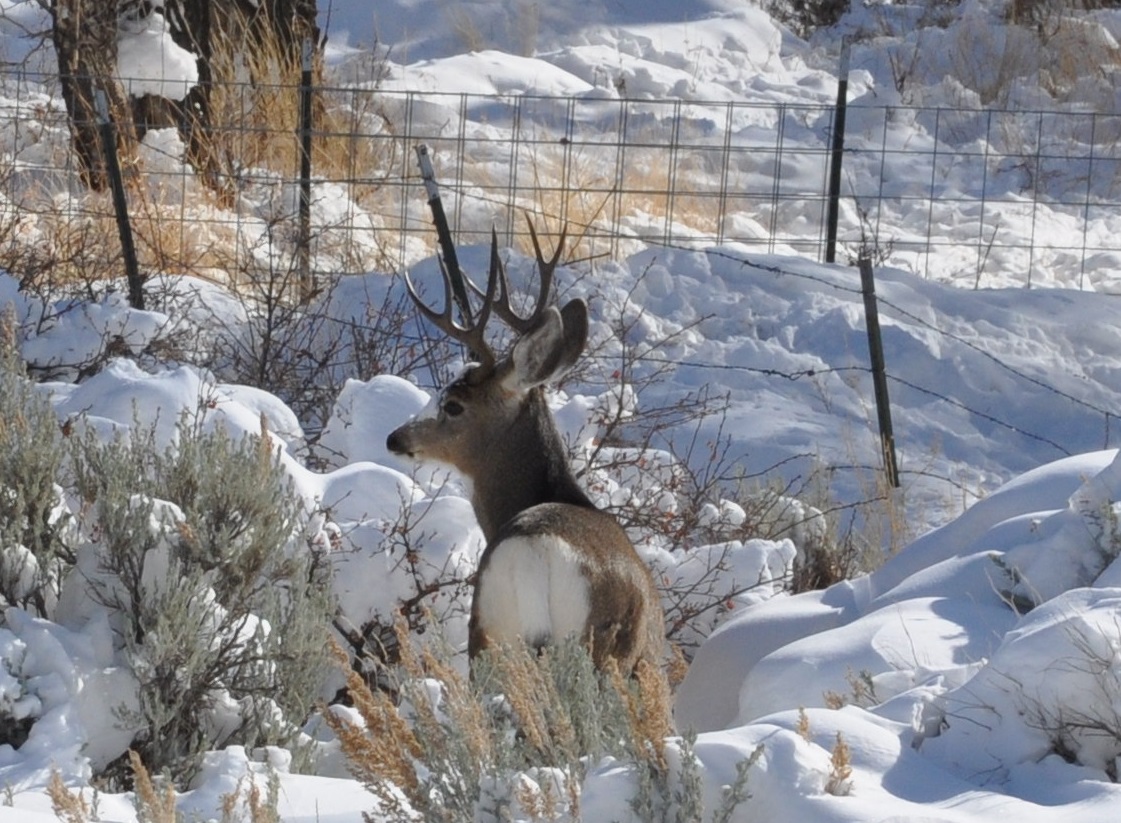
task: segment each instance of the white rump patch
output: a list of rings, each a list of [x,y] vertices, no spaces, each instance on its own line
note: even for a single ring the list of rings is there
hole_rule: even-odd
[[[532,645],[583,633],[590,612],[588,583],[581,571],[579,557],[568,542],[556,535],[537,535],[532,537],[520,536],[506,539],[493,548],[484,573],[480,575],[475,593],[479,626],[493,642],[513,643],[520,639]]]

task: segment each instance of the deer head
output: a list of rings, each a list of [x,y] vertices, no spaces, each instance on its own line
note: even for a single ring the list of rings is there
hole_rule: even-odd
[[[548,303],[554,271],[563,249],[563,235],[552,257],[546,260],[531,224],[530,231],[540,273],[540,287],[534,310],[523,318],[511,308],[508,278],[498,253],[496,237],[492,237],[490,268],[485,292],[470,284],[471,291],[484,300],[476,318],[455,322],[451,280],[444,271],[445,299],[442,313],[426,306],[409,279],[408,293],[423,315],[451,338],[462,343],[477,361],[468,365],[458,378],[444,388],[425,412],[391,433],[386,444],[390,452],[453,466],[473,482],[473,501],[480,524],[488,538],[517,509],[540,501],[531,498],[555,496],[581,504],[588,500],[573,480],[540,387],[561,378],[579,358],[586,341],[588,327],[587,308],[583,300],[572,300],[559,310]],[[507,357],[498,357],[484,338],[486,324],[494,314],[519,335]],[[511,478],[518,481],[518,488],[501,495],[495,487],[509,484]]]

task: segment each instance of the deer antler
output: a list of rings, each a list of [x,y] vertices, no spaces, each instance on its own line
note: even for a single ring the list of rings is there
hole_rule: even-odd
[[[492,244],[490,270],[488,281],[488,294],[497,275],[500,287],[499,292],[495,297],[493,309],[503,322],[519,335],[532,331],[539,323],[542,315],[549,304],[549,297],[553,282],[555,269],[562,254],[567,231],[563,229],[553,255],[548,261],[544,258],[533,223],[526,215],[527,222],[537,261],[540,278],[539,294],[533,311],[528,317],[522,317],[513,310],[510,304],[510,292],[507,275],[497,252],[497,234],[492,228]],[[484,296],[477,286],[468,281],[471,288],[477,295]]]
[[[494,262],[497,258],[497,239],[492,247],[492,259],[486,292],[482,293],[468,278],[472,290],[483,297],[483,302],[478,318],[472,323],[469,306],[463,306],[463,326],[453,319],[453,290],[451,278],[443,260],[439,261],[444,287],[444,312],[437,312],[426,305],[418,294],[408,273],[405,273],[406,288],[410,297],[423,315],[438,328],[452,339],[462,343],[479,362],[484,369],[492,369],[496,362],[495,354],[486,341],[484,333],[494,302],[497,280]]]
[[[466,346],[485,368],[493,368],[496,363],[495,354],[485,341],[484,332],[492,310],[508,326],[519,335],[526,334],[536,328],[548,304],[556,267],[562,254],[567,230],[562,231],[553,255],[549,260],[545,259],[532,221],[526,217],[537,261],[540,278],[539,294],[532,313],[526,317],[519,316],[510,306],[510,290],[507,276],[498,251],[497,232],[492,227],[492,241],[487,286],[484,292],[468,278],[464,278],[471,291],[483,301],[477,320],[472,322],[469,306],[463,306],[463,325],[453,319],[454,298],[452,281],[443,259],[439,260],[444,286],[444,311],[437,312],[423,303],[406,271],[405,277],[406,285],[410,297],[424,316],[448,336]]]

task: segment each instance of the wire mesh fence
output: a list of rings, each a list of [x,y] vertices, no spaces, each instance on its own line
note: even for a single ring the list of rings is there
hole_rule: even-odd
[[[310,231],[297,226],[300,192],[299,87],[245,83],[214,87],[209,127],[203,135],[139,124],[143,142],[121,148],[137,252],[145,269],[227,278],[259,268],[291,265],[305,253],[315,275],[401,269],[434,252],[435,240],[413,149],[428,144],[457,242],[487,243],[493,227],[506,244],[526,244],[525,212],[554,232],[567,225],[574,258],[619,257],[648,244],[701,247],[732,243],[751,251],[823,258],[833,106],[811,104],[619,99],[614,93],[571,97],[386,91],[372,82],[315,89],[310,162]],[[862,251],[925,276],[979,285],[1048,284],[1115,290],[1121,252],[1121,114],[853,106],[848,111],[838,232],[841,261]],[[1,239],[43,244],[76,264],[101,247],[101,267],[115,266],[112,198],[85,185],[55,77],[8,74],[0,103]]]

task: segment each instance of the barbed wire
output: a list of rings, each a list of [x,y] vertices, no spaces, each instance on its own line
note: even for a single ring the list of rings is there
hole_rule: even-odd
[[[880,305],[887,306],[910,320],[916,324],[933,331],[971,349],[1018,378],[1107,417],[1113,413],[1109,410],[1075,396],[1063,390],[1049,384],[1006,363],[985,349],[957,334],[940,328],[913,313],[878,295],[877,300]]]
[[[1018,379],[1063,398],[1068,401],[1103,416],[1105,430],[1105,446],[1109,446],[1111,411],[1097,404],[1071,394],[1003,361],[995,355],[960,335],[942,328],[878,294],[877,301],[920,327],[946,337],[976,352]],[[719,248],[698,249],[678,244],[650,241],[648,246],[686,253],[702,253],[775,275],[800,279],[853,296],[862,295],[861,288],[846,285],[826,276],[753,260],[747,254]],[[894,382],[958,408],[972,416],[1053,448],[1064,455],[1071,455],[1071,451],[1051,438],[1030,430],[983,410],[974,408],[941,392],[890,372],[886,375]],[[862,366],[819,367],[791,370],[731,364],[723,364],[688,359],[673,361],[674,366],[749,374],[793,381],[842,372],[859,372],[871,374],[871,368]],[[636,361],[664,364],[665,360],[647,355],[636,355]],[[591,228],[576,221],[577,228]]]
[[[1051,446],[1068,457],[1072,452],[1049,438],[1026,430],[1021,427],[1003,420],[989,413],[972,408],[960,401],[888,372],[887,377],[892,380],[911,389],[935,398],[961,409],[976,417],[980,418],[1026,437],[1033,439]]]

